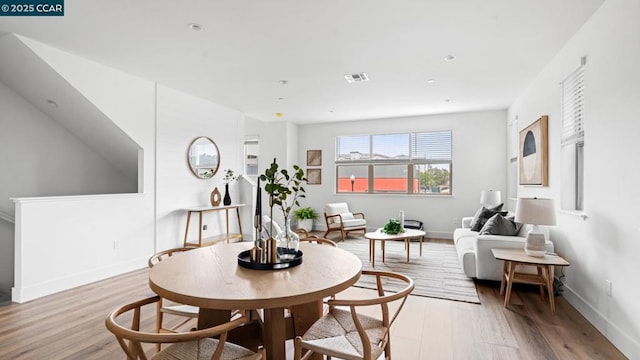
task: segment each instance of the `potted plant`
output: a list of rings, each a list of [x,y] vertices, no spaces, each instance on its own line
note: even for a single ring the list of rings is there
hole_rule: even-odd
[[[235,175],[234,171],[230,169],[226,169],[225,171],[224,169],[224,175],[223,180],[225,187],[225,193],[224,197],[223,204],[227,206],[231,204],[231,199],[229,193],[229,184],[233,182],[238,181],[240,177],[240,175]]]
[[[290,221],[289,216],[294,206],[299,206],[299,198],[305,198],[305,190],[302,184],[307,181],[303,169],[297,165],[293,165],[293,170],[290,174],[287,169],[280,169],[275,157],[270,167],[260,176],[260,180],[265,182],[264,190],[269,194],[269,205],[271,209],[271,218],[273,211],[273,207],[278,206],[282,211],[285,222],[284,231],[276,236],[279,243],[278,247],[289,249],[287,253],[281,254],[281,258],[290,258],[294,257],[298,250],[299,242],[299,237],[290,228]]]
[[[304,229],[309,233],[312,229],[313,225],[313,221],[318,218],[318,214],[313,208],[309,207],[303,207],[297,209],[293,212],[294,216],[294,219],[298,221],[298,227]]]

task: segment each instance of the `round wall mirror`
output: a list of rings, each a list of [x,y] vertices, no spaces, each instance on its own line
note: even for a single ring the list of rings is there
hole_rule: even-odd
[[[201,179],[208,179],[214,176],[218,169],[220,161],[219,151],[217,145],[208,137],[199,137],[193,140],[190,145],[188,150],[187,159],[192,173],[197,177]]]

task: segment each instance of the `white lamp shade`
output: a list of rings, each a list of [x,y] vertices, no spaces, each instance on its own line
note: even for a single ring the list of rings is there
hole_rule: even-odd
[[[483,205],[492,206],[497,205],[501,203],[501,193],[500,191],[492,190],[482,190],[480,199],[480,203]]]
[[[519,223],[538,225],[556,225],[555,209],[553,199],[535,198],[519,198],[517,202],[514,220]]]

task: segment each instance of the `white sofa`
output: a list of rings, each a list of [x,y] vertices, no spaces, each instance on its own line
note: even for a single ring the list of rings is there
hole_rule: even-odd
[[[500,281],[503,267],[503,261],[495,259],[491,251],[492,248],[524,248],[524,244],[529,227],[526,225],[521,228],[517,236],[489,235],[479,235],[479,232],[469,229],[473,217],[464,217],[462,220],[462,228],[455,229],[453,237],[461,266],[465,274],[469,277],[480,279]],[[554,251],[553,243],[549,239],[549,234],[548,229],[542,228],[546,241],[546,249],[549,253]]]

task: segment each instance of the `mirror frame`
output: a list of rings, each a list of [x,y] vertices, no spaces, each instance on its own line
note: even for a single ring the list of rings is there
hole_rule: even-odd
[[[194,139],[190,144],[187,150],[186,159],[187,159],[187,163],[193,175],[200,179],[204,180],[213,178],[213,177],[217,172],[219,168],[220,164],[220,153],[219,149],[216,143],[210,138],[205,136],[201,136]],[[194,146],[197,142],[203,140],[207,141],[212,144],[215,149],[217,158],[217,162],[214,167],[198,167],[192,164],[191,157],[191,153]],[[205,170],[204,174],[208,173],[207,169],[211,171],[211,175],[205,176],[201,173],[199,173],[198,169]]]

